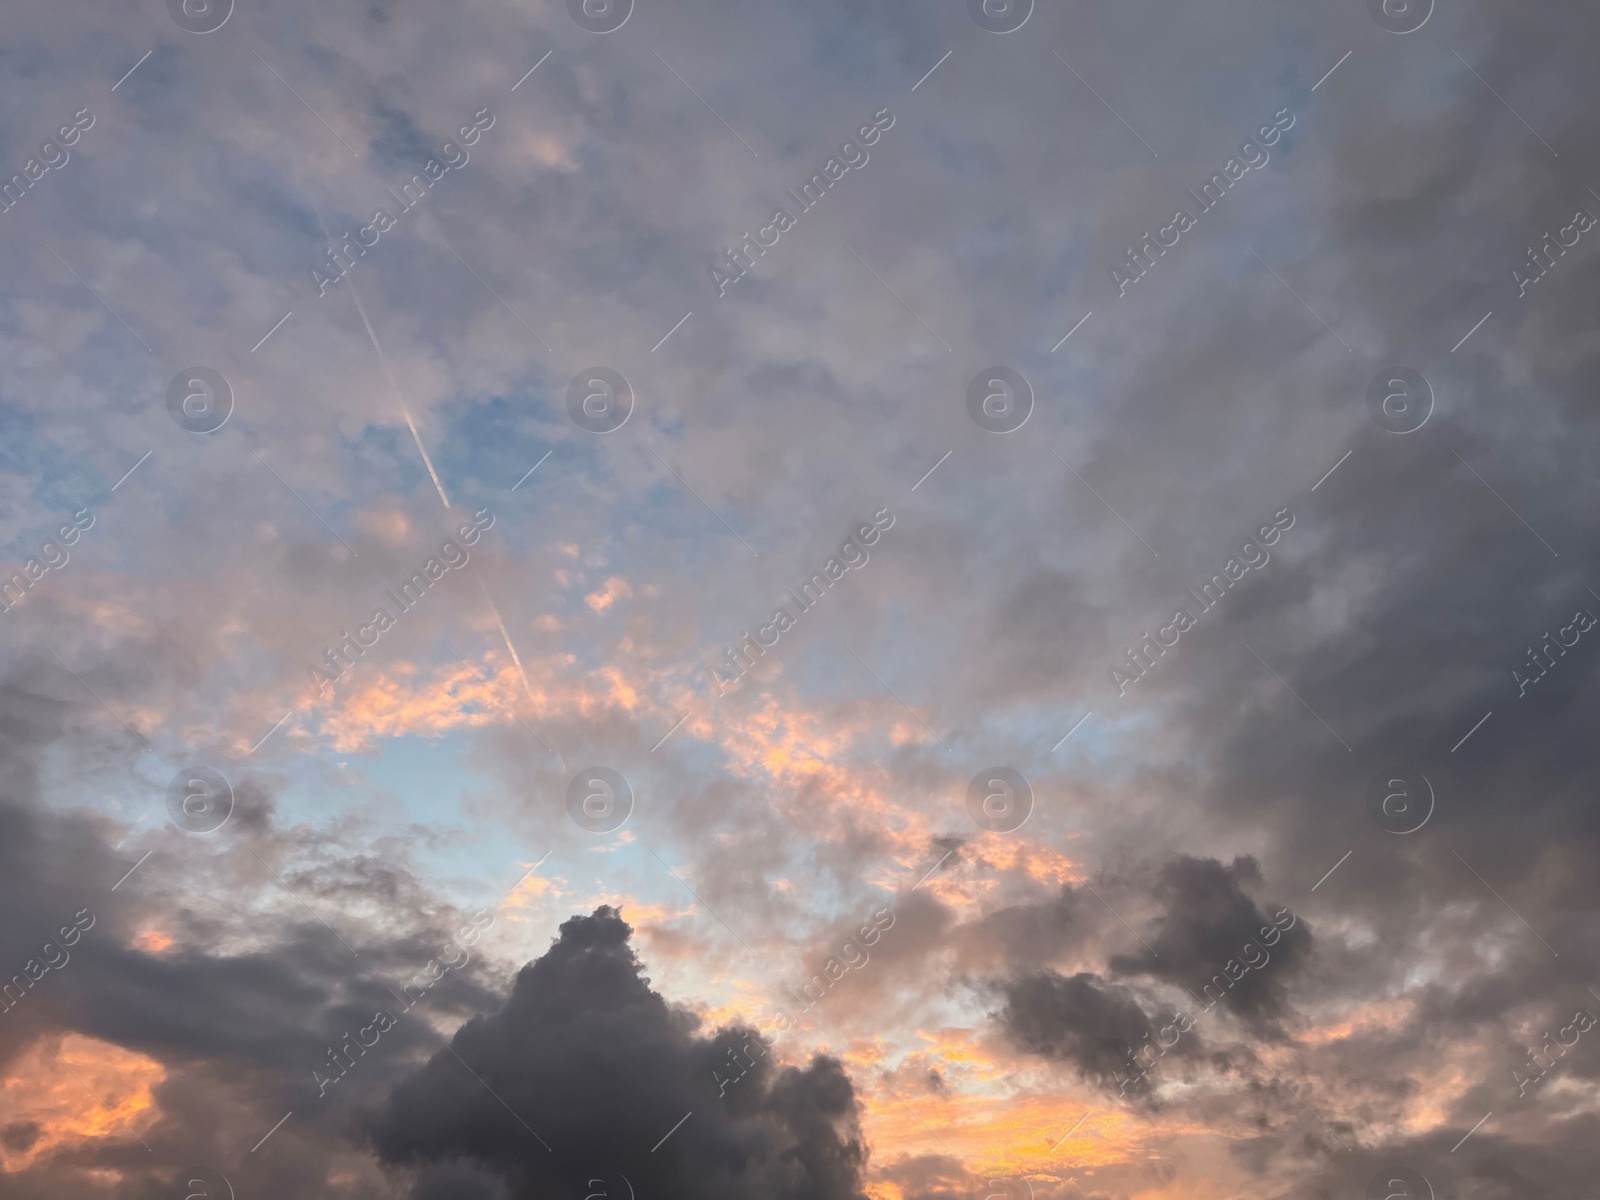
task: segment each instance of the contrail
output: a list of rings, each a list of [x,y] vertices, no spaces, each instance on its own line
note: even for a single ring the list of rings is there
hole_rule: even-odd
[[[499,613],[486,587],[480,579],[479,586],[495,618],[498,627],[509,652],[517,668],[527,695],[531,702],[535,699],[528,682],[522,662]]]
[[[438,474],[422,442],[419,432],[387,358],[380,345],[362,304],[352,279],[348,279],[350,289],[360,316],[392,389],[400,404],[401,410],[418,450],[444,506],[448,510],[452,507]],[[322,217],[317,213],[317,218],[329,245],[335,244]]]
[[[448,510],[452,507],[439,476],[422,442],[417,428],[387,359],[379,344],[352,281],[346,280],[352,283],[351,292],[364,325],[390,384],[400,402],[401,409],[417,447],[444,506]]]

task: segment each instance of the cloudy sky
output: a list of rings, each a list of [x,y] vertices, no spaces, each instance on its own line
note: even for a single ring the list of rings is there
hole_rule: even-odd
[[[1592,147],[1597,18],[1575,6],[1377,0],[1184,6],[1021,0],[538,0],[531,4],[234,0],[8,5],[0,83],[0,1191],[19,1200],[368,1200],[1382,1200],[1587,1198],[1600,1167],[1600,812],[1596,808],[1600,563],[1590,539],[1600,498],[1600,157]]]

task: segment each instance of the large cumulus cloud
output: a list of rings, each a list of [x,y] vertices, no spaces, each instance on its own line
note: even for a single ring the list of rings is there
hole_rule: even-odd
[[[385,1161],[418,1166],[417,1199],[443,1194],[444,1180],[471,1177],[479,1194],[526,1198],[564,1194],[598,1180],[645,1195],[708,1197],[712,1200],[857,1200],[866,1153],[857,1127],[854,1089],[838,1061],[819,1056],[803,1067],[777,1067],[753,1030],[733,1027],[702,1037],[697,1018],[654,993],[629,942],[632,929],[613,908],[566,920],[549,952],[521,970],[502,1008],[469,1020],[421,1070],[395,1088],[374,1127],[374,1142]]]

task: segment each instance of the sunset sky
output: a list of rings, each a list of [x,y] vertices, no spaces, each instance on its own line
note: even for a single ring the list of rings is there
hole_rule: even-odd
[[[1579,7],[1388,0],[1187,5],[1051,0],[468,0],[119,0],[98,6],[19,0],[0,21],[0,1197],[37,1200],[1579,1200],[1600,1173],[1600,812],[1598,808],[1600,164],[1594,14]]]

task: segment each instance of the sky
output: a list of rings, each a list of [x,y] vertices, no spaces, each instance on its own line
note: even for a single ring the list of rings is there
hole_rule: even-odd
[[[1577,1200],[1600,1171],[1600,911],[1597,711],[1600,195],[1593,12],[1435,0],[1181,6],[1020,0],[536,0],[533,4],[134,0],[92,6],[22,2],[6,8],[0,94],[0,1193],[18,1200],[1338,1200]]]

